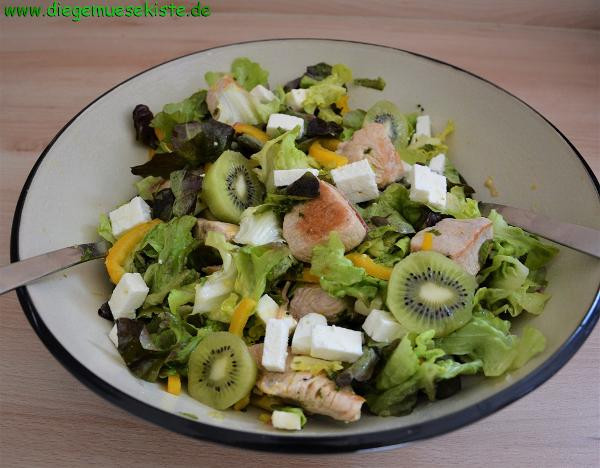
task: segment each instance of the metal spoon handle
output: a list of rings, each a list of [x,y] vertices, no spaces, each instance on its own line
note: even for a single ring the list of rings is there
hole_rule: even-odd
[[[106,245],[102,242],[76,245],[40,255],[4,266],[0,268],[0,295],[45,276],[50,274],[90,260],[104,257],[106,254]]]
[[[480,206],[486,211],[494,209],[503,216],[508,223],[523,228],[529,232],[533,233],[563,245],[596,257],[600,259],[600,231],[588,227],[567,223],[557,221],[527,210],[490,203],[480,203]]]

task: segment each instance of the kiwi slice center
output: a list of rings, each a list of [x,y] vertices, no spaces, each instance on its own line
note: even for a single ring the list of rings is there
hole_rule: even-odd
[[[418,293],[418,297],[423,300],[435,304],[442,304],[450,302],[455,300],[456,296],[454,291],[438,284],[431,282],[427,282],[422,284]]]
[[[248,190],[247,184],[244,176],[241,172],[237,172],[237,173],[232,184],[236,195],[237,195],[240,204],[244,206],[246,205]]]
[[[213,381],[219,381],[223,379],[226,375],[227,368],[228,364],[228,360],[224,355],[214,361],[211,368],[209,379]]]

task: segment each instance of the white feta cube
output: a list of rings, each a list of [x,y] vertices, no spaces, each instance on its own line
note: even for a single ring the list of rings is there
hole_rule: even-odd
[[[307,172],[309,172],[317,178],[319,173],[318,169],[308,168],[304,168],[301,169],[274,170],[273,174],[274,176],[274,184],[278,187],[290,185],[301,177]]]
[[[293,333],[297,326],[297,321],[291,316],[286,314],[285,316],[280,319],[287,323],[288,329],[288,334],[289,334]]]
[[[291,430],[301,430],[301,415],[285,411],[275,410],[271,416],[271,420],[273,427],[278,429]]]
[[[115,237],[118,237],[126,231],[136,226],[137,225],[151,220],[151,209],[147,203],[139,196],[136,196],[128,203],[110,212],[109,216],[112,228],[112,232]]]
[[[306,355],[310,354],[312,334],[314,328],[319,325],[327,326],[327,320],[323,315],[315,313],[309,313],[301,318],[298,323],[292,340],[292,352],[295,354],[302,354]]]
[[[362,354],[362,332],[335,326],[317,325],[312,331],[310,356],[327,360],[337,360],[347,362],[355,362]]]
[[[302,118],[285,114],[274,113],[270,115],[267,123],[266,132],[269,137],[274,137],[284,132],[290,131],[300,125],[300,133],[297,138],[300,138],[304,132],[304,121]]]
[[[253,88],[250,92],[250,94],[257,98],[261,103],[269,102],[277,98],[276,97],[273,92],[268,89],[262,85],[259,84]]]
[[[403,328],[390,313],[382,310],[373,309],[369,314],[362,326],[363,329],[369,337],[378,342],[390,342],[399,337],[403,334]]]
[[[418,116],[416,122],[415,136],[424,136],[431,137],[431,123],[429,115],[425,115],[421,116]]]
[[[290,326],[288,321],[271,317],[267,322],[262,355],[262,366],[267,370],[273,372],[284,372],[286,367],[286,363],[288,352],[288,341]]]
[[[255,312],[260,319],[266,324],[270,318],[276,318],[279,306],[269,295],[265,294],[259,300],[256,305]]]
[[[441,209],[445,208],[446,204],[446,178],[442,175],[436,173],[432,171],[426,166],[415,164],[410,177],[410,183],[411,187],[409,196],[411,200],[428,204]]]
[[[431,159],[429,163],[429,167],[432,171],[443,175],[445,170],[446,161],[446,157],[444,153],[440,153]]]
[[[363,159],[356,162],[351,163],[332,170],[331,175],[336,186],[351,202],[358,203],[375,199],[379,196],[375,173],[366,159]]]
[[[148,294],[149,289],[143,279],[142,275],[138,273],[124,273],[113,291],[108,303],[114,319],[124,318],[135,319],[135,312],[144,302]]]
[[[115,323],[111,329],[108,336],[109,336],[110,340],[113,342],[114,346],[118,348],[118,337],[117,324]]]
[[[303,110],[303,104],[307,96],[308,90],[306,89],[292,89],[286,95],[285,99],[286,105],[296,111],[300,111]]]

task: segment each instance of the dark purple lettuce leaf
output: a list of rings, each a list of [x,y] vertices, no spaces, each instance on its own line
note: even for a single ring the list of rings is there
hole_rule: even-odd
[[[173,129],[171,141],[174,152],[188,161],[194,167],[207,162],[214,162],[223,152],[231,147],[235,132],[233,127],[212,119],[200,122],[193,122],[176,125]]]
[[[203,336],[196,333],[196,329],[178,316],[166,311],[156,313],[148,323],[141,319],[134,320],[123,318],[117,320],[118,350],[121,356],[132,373],[138,377],[152,382],[168,373],[175,372],[183,376],[187,375],[187,363],[189,356]]]
[[[132,114],[136,137],[136,140],[152,148],[156,148],[158,145],[158,139],[153,128],[150,125],[154,117],[154,115],[146,105],[139,104],[134,109]]]
[[[161,190],[154,195],[154,199],[152,205],[152,217],[155,219],[160,219],[163,221],[167,222],[171,219],[173,211],[173,206],[175,202],[175,196],[170,188],[165,189]]]
[[[112,322],[114,321],[114,316],[113,318],[112,312],[109,305],[108,306],[108,302],[104,302],[106,303],[102,304],[98,311],[98,315],[103,318]]]
[[[177,217],[194,213],[198,198],[202,188],[203,176],[203,170],[199,169],[183,169],[170,174],[171,190],[175,198],[172,210],[172,215]]]
[[[285,192],[288,195],[301,197],[310,199],[319,197],[320,189],[319,179],[309,172],[307,172],[291,184],[286,187]]]
[[[343,130],[342,126],[334,122],[328,122],[324,120],[317,117],[314,117],[308,121],[305,135],[307,138],[320,137],[330,137],[335,138],[339,136]]]
[[[188,161],[183,157],[174,153],[157,153],[148,161],[144,164],[132,167],[131,168],[132,174],[144,177],[151,176],[162,177],[167,180],[170,176],[171,172],[184,168],[188,165]]]
[[[354,381],[360,382],[364,382],[370,379],[379,360],[379,356],[373,348],[365,348],[362,356],[351,365],[337,375],[335,381],[338,386],[343,387],[349,385]]]
[[[125,318],[121,318],[117,320],[118,351],[125,363],[131,372],[138,377],[148,381],[156,381],[162,367],[165,363],[169,354],[169,350],[161,350],[157,347],[149,348],[148,343],[144,346],[141,339],[143,333],[146,338],[149,334],[144,322]]]

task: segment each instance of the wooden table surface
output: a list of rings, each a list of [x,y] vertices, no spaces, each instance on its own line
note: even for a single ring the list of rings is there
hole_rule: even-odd
[[[0,10],[0,265],[8,262],[10,224],[19,192],[32,165],[56,132],[79,110],[98,95],[133,74],[172,57],[221,44],[254,39],[280,37],[317,37],[351,39],[396,46],[451,62],[495,82],[521,98],[543,113],[569,137],[596,172],[600,174],[600,5],[597,0],[534,0],[380,1],[360,2],[311,0],[300,2],[253,1],[214,1],[212,16],[201,20],[190,18],[84,19],[77,24],[65,18],[7,19]],[[314,457],[255,453],[189,439],[149,424],[113,406],[84,387],[51,356],[32,331],[20,308],[14,292],[0,298],[0,466],[7,466],[219,466],[327,466],[341,462],[346,466],[483,466],[600,466],[600,328],[595,330],[575,357],[554,377],[531,394],[486,419],[446,435],[387,452]]]

